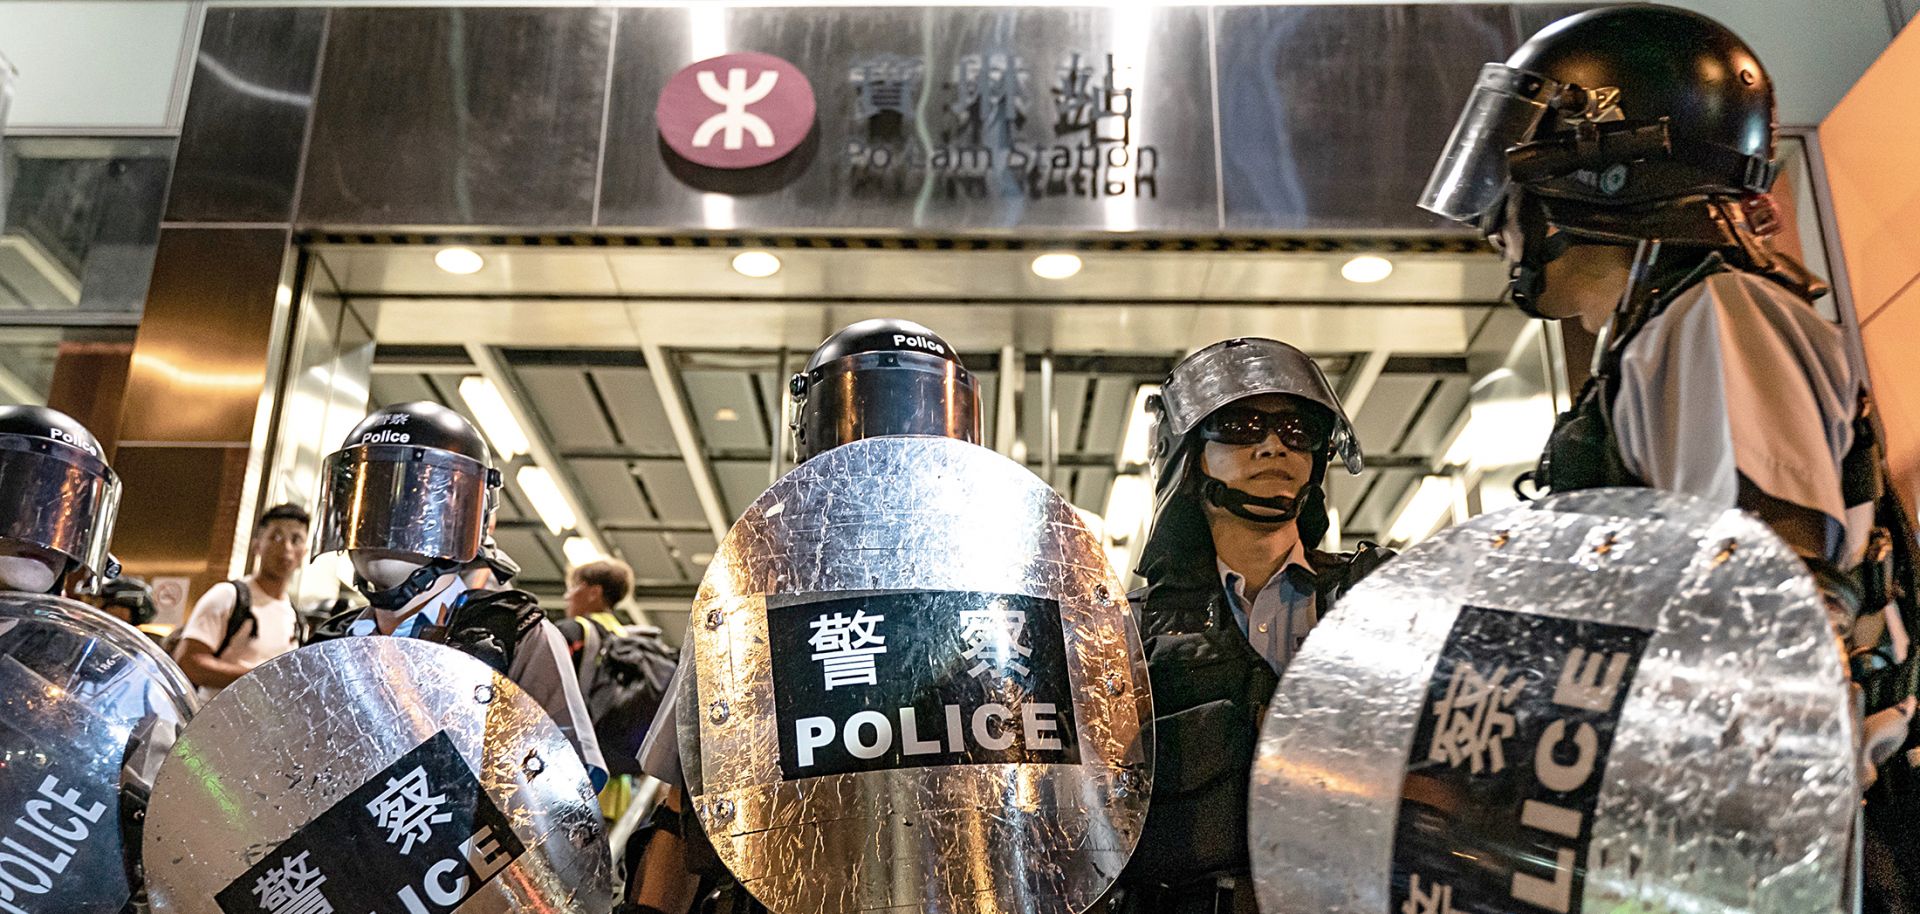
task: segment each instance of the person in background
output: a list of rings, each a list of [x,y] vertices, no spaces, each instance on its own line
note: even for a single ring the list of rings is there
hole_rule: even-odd
[[[302,626],[288,596],[291,579],[306,557],[310,520],[306,511],[289,503],[270,507],[256,522],[252,545],[253,574],[212,586],[196,603],[183,628],[173,654],[190,681],[196,685],[203,703],[261,664],[299,646]]]

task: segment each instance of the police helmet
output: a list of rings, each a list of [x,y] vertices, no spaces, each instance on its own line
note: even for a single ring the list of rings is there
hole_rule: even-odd
[[[107,553],[121,490],[120,481],[106,461],[100,443],[87,429],[66,414],[39,405],[0,405],[0,543],[13,543],[61,555],[68,561],[63,573],[80,566],[101,577],[113,573],[116,565]]]
[[[976,444],[980,442],[980,396],[976,379],[966,370],[953,347],[923,325],[898,319],[875,319],[856,322],[833,334],[816,349],[803,370],[790,378],[790,392],[797,404],[792,427],[796,460],[802,462],[833,447],[869,437],[911,435],[950,437]]]
[[[1446,218],[1493,229],[1515,184],[1548,199],[1569,202],[1559,221],[1577,226],[1588,214],[1603,222],[1620,210],[1649,210],[1661,203],[1705,195],[1740,196],[1767,192],[1775,177],[1775,100],[1771,81],[1754,52],[1724,25],[1692,11],[1648,4],[1590,10],[1560,20],[1533,36],[1504,63],[1486,63],[1419,205]]]
[[[480,557],[498,500],[501,476],[480,433],[453,409],[431,401],[416,401],[377,409],[350,432],[341,448],[324,461],[313,555],[356,550],[376,550],[462,566]]]

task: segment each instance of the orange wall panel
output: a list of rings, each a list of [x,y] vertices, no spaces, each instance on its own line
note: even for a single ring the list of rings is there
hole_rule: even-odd
[[[1819,134],[1833,204],[1857,313],[1863,320],[1884,307],[1920,273],[1920,91],[1920,28],[1906,28],[1822,123]]]
[[[1888,440],[1888,459],[1899,488],[1909,507],[1920,504],[1920,359],[1915,358],[1915,344],[1920,341],[1920,283],[1914,283],[1862,324],[1862,338],[1881,424]]]

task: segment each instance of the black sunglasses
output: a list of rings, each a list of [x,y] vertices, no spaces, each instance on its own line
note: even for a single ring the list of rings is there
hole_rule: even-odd
[[[1226,406],[1212,413],[1200,425],[1199,432],[1206,440],[1239,446],[1255,445],[1265,440],[1269,434],[1277,433],[1281,444],[1289,450],[1304,453],[1319,452],[1327,447],[1329,434],[1320,423],[1298,413],[1279,413],[1265,412],[1249,407]]]

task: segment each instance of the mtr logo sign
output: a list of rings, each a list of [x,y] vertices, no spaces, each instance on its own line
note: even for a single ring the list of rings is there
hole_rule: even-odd
[[[749,52],[723,55],[692,64],[673,75],[661,93],[656,110],[656,122],[663,138],[678,155],[694,164],[717,169],[747,169],[773,163],[795,150],[811,131],[816,114],[816,99],[806,78],[792,63],[768,54]]]

